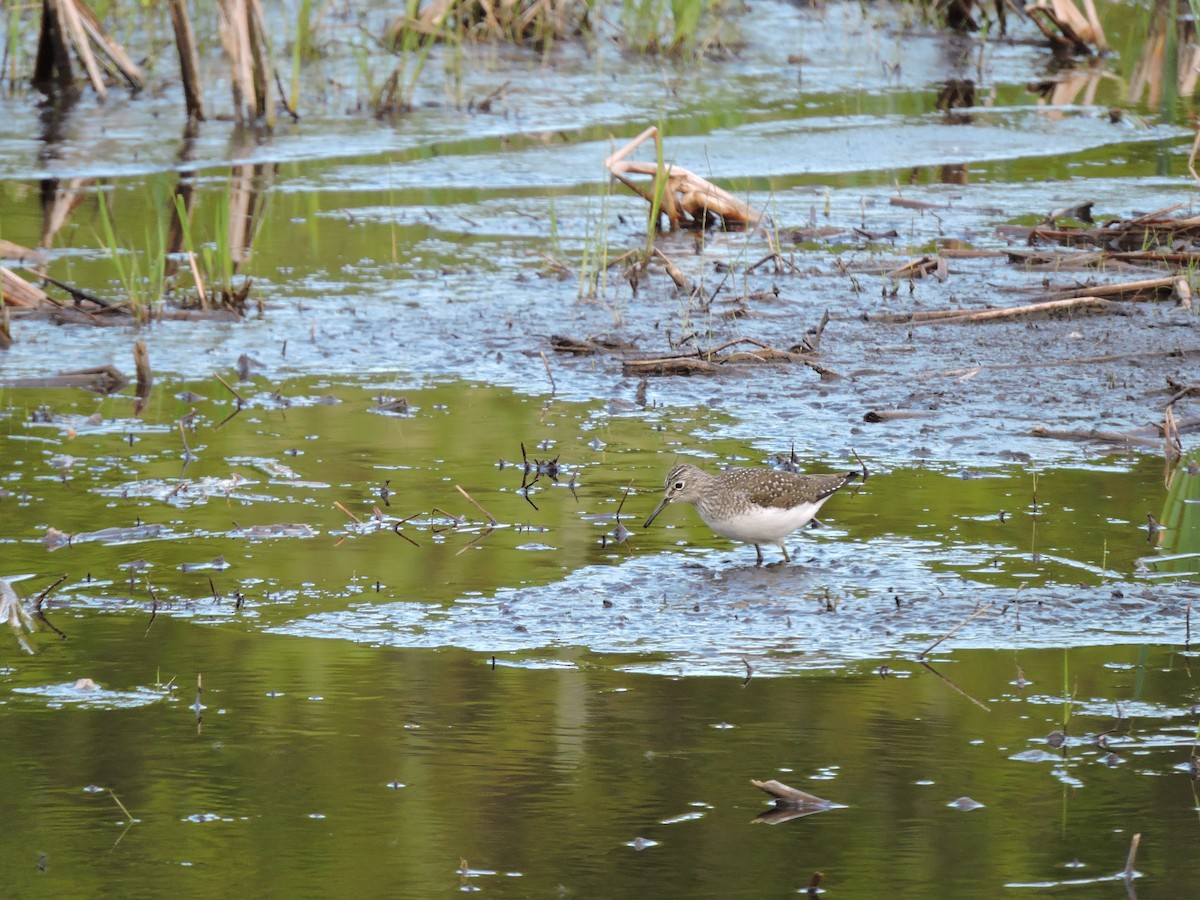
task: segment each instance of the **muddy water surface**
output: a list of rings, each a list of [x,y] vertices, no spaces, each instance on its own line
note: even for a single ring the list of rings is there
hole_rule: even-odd
[[[1170,471],[1154,438],[1103,443],[1042,438],[1033,430],[1126,433],[1160,421],[1174,385],[1197,380],[1197,316],[1168,302],[1127,304],[1121,314],[960,326],[886,324],[879,313],[1011,305],[1066,287],[1161,274],[1015,266],[1005,258],[951,258],[946,278],[897,283],[887,271],[938,249],[1028,250],[998,229],[1089,199],[1099,216],[1130,216],[1190,201],[1188,103],[1128,93],[1147,33],[1121,5],[1102,10],[1116,52],[1096,66],[1060,71],[1026,22],[1007,40],[952,37],[920,24],[908,9],[762,2],[742,15],[730,57],[683,62],[639,58],[606,39],[540,54],[482,46],[433,51],[410,115],[376,121],[362,103],[393,65],[328,48],[310,67],[303,119],[265,135],[218,119],[185,133],[176,86],[51,109],[20,93],[0,98],[0,237],[34,247],[43,229],[41,194],[82,182],[82,201],[48,248],[50,274],[117,301],[133,290],[158,311],[154,273],[177,184],[195,188],[196,252],[218,251],[238,164],[255,164],[251,315],[241,323],[155,321],[137,329],[67,326],[15,316],[0,378],[111,363],[128,372],[133,341],[146,341],[158,381],[141,418],[129,397],[0,387],[0,574],[30,598],[62,576],[36,633],[14,631],[0,659],[2,798],[20,833],[0,850],[6,895],[193,894],[430,896],[470,889],[506,896],[771,896],[803,890],[816,870],[842,896],[1113,895],[1133,833],[1143,834],[1134,889],[1180,896],[1196,892],[1192,649],[1200,540],[1194,436]],[[804,470],[838,471],[863,456],[873,477],[825,506],[822,526],[792,538],[793,564],[755,567],[753,549],[716,538],[682,508],[641,529],[671,464],[768,465],[793,450]],[[712,301],[681,296],[658,265],[635,279],[613,259],[645,245],[644,202],[608,186],[601,160],[620,142],[659,122],[668,130],[668,158],[716,180],[771,214],[771,227],[744,233],[661,236],[657,243]],[[749,339],[788,349],[830,311],[819,371],[799,365],[730,366],[716,377],[642,379],[623,370],[624,359]],[[775,825],[750,823],[766,806],[748,780],[774,778],[847,806]],[[554,353],[551,336],[614,338],[619,348],[579,357]],[[948,113],[938,101],[947,81],[974,80],[976,106]],[[99,198],[112,209],[117,253],[105,240]],[[325,36],[356,31],[339,11]],[[474,103],[508,81],[489,114]],[[222,95],[220,55],[204,59]]]

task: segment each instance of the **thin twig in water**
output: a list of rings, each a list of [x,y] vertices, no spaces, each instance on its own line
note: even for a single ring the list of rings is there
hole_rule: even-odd
[[[489,527],[476,536],[459,550],[455,555],[456,556],[460,555],[473,546],[481,541],[493,532],[496,529]]]
[[[184,428],[184,424],[181,418],[177,423],[177,424],[184,450],[184,456],[185,460],[190,460],[195,458],[187,443]]]
[[[862,477],[863,484],[869,478],[870,472],[857,452],[853,449],[850,450],[852,454],[861,467]]]
[[[988,603],[981,607],[956,626],[950,631],[936,641],[923,651],[916,656],[918,660],[926,656],[934,649],[970,622],[988,610],[994,605],[994,601]]]
[[[125,816],[127,820],[132,821],[133,818],[129,811],[119,799],[115,793],[110,790],[109,794]]]
[[[465,523],[465,519],[454,515],[439,507],[434,507],[431,511],[431,515],[439,513],[453,520],[456,525],[461,525]]]
[[[1134,866],[1141,839],[1141,833],[1136,833],[1132,836],[1130,848],[1124,872],[1124,876],[1127,881],[1132,879],[1135,873]]]
[[[990,712],[990,708],[985,704],[974,697],[961,688],[948,678],[923,660],[918,659],[919,664],[936,676],[958,693],[983,710]]]
[[[158,603],[157,596],[148,577],[146,583],[147,590],[152,599],[152,612],[145,632],[144,637],[148,635],[150,629],[156,617],[158,608]]]
[[[214,372],[214,377],[237,398],[240,404],[244,404],[246,402],[244,397],[218,373]]]
[[[459,485],[456,484],[455,487],[466,499],[486,517],[490,525],[495,526],[500,522],[476,501],[468,492]]]
[[[335,500],[334,506],[341,510],[345,515],[354,520],[357,524],[362,524],[362,520],[356,515],[345,507],[341,502]]]
[[[66,634],[50,622],[43,611],[43,603],[49,593],[69,577],[65,574],[43,591],[34,599],[33,604],[36,617],[63,639],[67,638]]]
[[[540,355],[545,367],[546,372],[550,381],[552,398],[556,393],[556,385],[546,353],[543,350]]]

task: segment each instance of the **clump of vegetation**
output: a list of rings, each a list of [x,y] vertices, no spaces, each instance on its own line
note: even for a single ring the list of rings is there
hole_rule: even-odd
[[[419,0],[408,0],[406,12],[389,23],[384,40],[394,47],[400,48],[409,35],[433,37],[443,34],[454,35],[456,39],[470,38],[503,41],[546,48],[554,41],[588,32],[595,0],[435,0],[423,9],[419,8]]]
[[[622,36],[620,40],[623,48],[631,52],[677,56],[717,55],[728,52],[731,46],[738,43],[730,17],[736,10],[725,0],[623,0],[621,15]]]

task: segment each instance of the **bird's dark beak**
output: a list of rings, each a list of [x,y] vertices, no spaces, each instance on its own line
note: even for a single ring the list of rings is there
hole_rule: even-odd
[[[669,498],[664,497],[663,499],[646,520],[643,526],[644,528],[648,528],[656,517],[663,511],[670,502]]]

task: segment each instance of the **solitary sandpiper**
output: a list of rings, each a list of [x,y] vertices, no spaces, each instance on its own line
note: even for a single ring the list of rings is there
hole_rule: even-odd
[[[803,475],[767,468],[733,468],[711,475],[691,465],[683,464],[672,469],[665,479],[665,496],[645,522],[645,528],[672,502],[693,503],[704,523],[720,536],[755,544],[758,564],[762,564],[763,556],[760,544],[767,543],[779,546],[786,561],[791,561],[783,539],[810,522],[827,499],[859,476],[858,472],[816,475]]]

